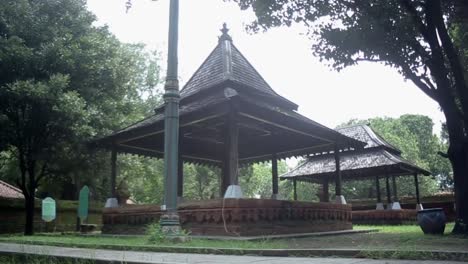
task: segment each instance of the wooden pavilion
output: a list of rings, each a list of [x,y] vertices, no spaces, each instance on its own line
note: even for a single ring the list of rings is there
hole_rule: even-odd
[[[275,92],[234,45],[225,25],[217,45],[211,53],[185,85],[180,93],[179,167],[178,174],[178,196],[183,198],[183,162],[220,167],[222,171],[220,191],[222,197],[229,185],[238,185],[238,165],[272,160],[272,200],[230,199],[182,203],[178,208],[182,225],[190,228],[193,234],[227,234],[226,222],[236,234],[247,235],[335,230],[350,228],[350,206],[338,204],[322,204],[274,200],[278,193],[277,159],[326,152],[333,150],[363,149],[364,143],[321,125],[296,112],[298,106]],[[117,153],[127,153],[162,158],[164,154],[164,106],[157,107],[153,115],[139,122],[96,141],[96,145],[112,152],[112,194],[115,198],[115,186]],[[107,208],[104,212],[104,232],[113,233],[140,232],[144,224],[158,219],[161,212],[158,205]],[[298,221],[310,222],[311,219],[322,219],[325,224],[318,228],[310,223],[303,226],[297,226]],[[288,223],[281,228],[276,221]],[[252,222],[262,222],[261,229]]]
[[[397,192],[396,177],[403,176],[413,176],[414,178],[417,206],[418,211],[423,208],[420,201],[418,175],[430,175],[430,172],[415,165],[401,157],[401,151],[389,143],[374,131],[367,125],[355,125],[336,129],[337,131],[347,136],[367,143],[364,149],[344,151],[340,155],[339,166],[343,181],[348,181],[370,179],[375,179],[375,186],[377,197],[377,201],[376,210],[383,210],[384,206],[382,201],[380,189],[380,178],[385,179],[387,202],[387,209],[401,210]],[[303,181],[317,183],[322,185],[322,193],[319,199],[324,202],[328,201],[329,197],[328,189],[329,183],[335,181],[336,161],[333,154],[327,153],[318,153],[309,156],[306,161],[290,171],[280,176],[281,179],[296,181]],[[392,189],[390,186],[390,178],[392,181]]]

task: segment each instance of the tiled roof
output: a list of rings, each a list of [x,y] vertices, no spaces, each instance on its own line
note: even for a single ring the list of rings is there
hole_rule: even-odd
[[[339,131],[334,130],[323,125],[317,122],[312,120],[305,116],[293,110],[285,109],[272,105],[264,101],[252,98],[241,94],[242,99],[258,106],[269,109],[269,110],[278,112],[286,116],[290,119],[295,120],[306,123],[317,128],[317,132],[327,133],[329,137],[334,139],[340,145],[347,145],[357,149],[362,149],[365,142],[349,136],[345,135]]]
[[[278,98],[291,104],[296,105],[288,100],[277,94],[236,47],[232,42],[232,38],[227,34],[227,30],[224,27],[223,34],[219,39],[218,44],[211,53],[181,90],[180,94],[182,100],[201,91],[215,86],[226,81],[231,81],[246,87],[253,89],[258,92],[264,93]]]
[[[354,126],[349,126],[336,129],[340,133],[360,141],[367,143],[365,148],[384,147],[388,150],[396,153],[401,154],[401,151],[396,148],[396,147],[389,143],[374,131],[367,125],[352,125]]]
[[[382,173],[382,169],[386,168],[389,173],[400,174],[404,174],[421,173],[427,175],[431,173],[421,168],[402,158],[398,149],[386,141],[376,133],[368,126],[363,125],[356,125],[358,126],[345,127],[336,130],[347,136],[367,143],[363,150],[353,151],[345,151],[340,154],[340,168],[345,181],[347,176],[352,176],[359,175],[363,177],[376,176],[371,174],[373,169],[376,173]],[[297,177],[311,179],[335,172],[335,160],[333,154],[311,156],[306,161],[287,173],[280,176],[284,179],[289,179]]]
[[[191,103],[180,106],[179,111],[179,115],[183,115],[220,102],[227,100],[222,93],[217,93],[203,98],[198,101],[191,102]],[[164,120],[164,112],[158,112],[150,116],[127,127],[117,131],[110,135],[104,138],[111,137],[136,129],[143,128]]]
[[[407,172],[412,175],[411,171],[426,174],[430,173],[412,164],[401,157],[381,149],[379,150],[374,150],[370,152],[366,152],[355,154],[347,152],[340,157],[340,167],[344,178],[346,181],[346,175],[352,175],[353,172],[358,174],[359,170],[389,167],[394,166],[393,170],[388,171],[397,174]],[[299,177],[308,176],[312,177],[327,174],[335,173],[335,160],[333,156],[329,155],[327,156],[319,156],[311,158],[285,174],[281,175],[282,178]],[[368,175],[369,177],[373,175]]]
[[[0,198],[5,198],[24,199],[24,195],[23,195],[21,190],[5,182],[0,180]]]

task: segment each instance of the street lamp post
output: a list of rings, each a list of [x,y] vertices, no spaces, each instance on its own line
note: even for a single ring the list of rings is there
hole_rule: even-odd
[[[163,232],[169,235],[176,235],[180,234],[180,226],[179,217],[177,213],[177,184],[178,166],[179,112],[179,103],[180,97],[179,93],[178,72],[178,28],[179,0],[170,0],[169,30],[168,43],[168,51],[167,72],[164,89],[165,89],[164,97],[165,107],[165,126],[164,135],[165,139],[164,146],[164,177],[165,181],[164,188],[164,200],[165,212],[161,217],[160,222]]]

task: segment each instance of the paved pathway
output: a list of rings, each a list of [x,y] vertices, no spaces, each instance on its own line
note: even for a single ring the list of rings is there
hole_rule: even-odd
[[[285,257],[238,256],[222,255],[193,254],[173,253],[162,253],[146,252],[128,251],[106,250],[95,249],[73,248],[46,246],[0,243],[0,252],[15,253],[24,253],[62,257],[69,257],[121,262],[134,263],[144,263],[177,264],[185,263],[196,264],[212,264],[216,263],[229,264],[239,264],[243,263],[248,264],[278,264],[283,263],[306,264],[439,264],[460,263],[462,262],[435,261],[421,261],[399,260],[380,260],[340,258],[307,258]]]

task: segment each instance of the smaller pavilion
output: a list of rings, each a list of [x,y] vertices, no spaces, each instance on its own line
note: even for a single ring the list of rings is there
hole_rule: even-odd
[[[342,134],[360,141],[367,143],[364,149],[343,151],[340,155],[339,165],[337,167],[335,157],[332,153],[318,153],[313,155],[309,155],[307,161],[301,164],[292,170],[280,176],[282,180],[303,181],[322,184],[323,193],[321,195],[320,200],[325,203],[329,198],[328,186],[330,181],[335,182],[336,168],[341,168],[342,181],[361,180],[374,178],[377,196],[377,202],[376,209],[380,211],[384,209],[380,191],[380,179],[385,178],[387,201],[387,209],[392,209],[397,210],[401,209],[398,197],[396,181],[396,177],[403,176],[414,176],[417,205],[416,209],[420,210],[423,209],[420,200],[418,178],[418,174],[426,175],[430,175],[430,172],[415,165],[401,157],[401,151],[386,141],[367,125],[356,125],[336,129]],[[390,189],[390,177],[393,185]],[[393,189],[393,200],[392,198],[391,189]]]

